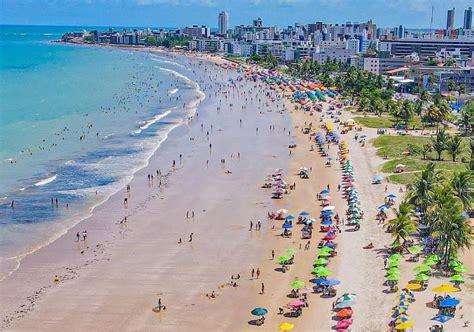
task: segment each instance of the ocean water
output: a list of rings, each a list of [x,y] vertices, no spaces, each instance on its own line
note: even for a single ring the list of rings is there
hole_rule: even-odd
[[[93,207],[106,199],[129,181],[135,171],[143,167],[171,130],[182,123],[197,108],[196,98],[204,98],[198,84],[192,80],[192,72],[187,70],[185,65],[165,56],[112,48],[71,45],[50,42],[60,38],[65,31],[77,31],[81,28],[61,27],[0,26],[0,278],[17,267],[21,258],[58,237],[73,225],[88,215]],[[56,208],[55,198],[60,202]]]

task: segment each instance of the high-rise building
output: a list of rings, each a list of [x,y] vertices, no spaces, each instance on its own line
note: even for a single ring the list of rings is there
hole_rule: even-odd
[[[465,10],[464,15],[464,19],[463,28],[466,29],[472,29],[472,7],[469,7],[469,8]]]
[[[455,15],[455,8],[448,10],[447,15],[447,22],[446,29],[448,30],[452,30],[454,29]]]
[[[218,21],[218,34],[221,35],[225,35],[228,29],[228,22],[229,16],[228,18],[228,13],[224,11],[223,10],[220,14],[219,12]]]
[[[256,27],[261,27],[263,26],[263,22],[261,18],[259,16],[257,19],[253,20],[253,26]]]
[[[401,24],[398,28],[398,37],[399,39],[403,39],[404,37],[404,33],[405,31],[402,25]]]

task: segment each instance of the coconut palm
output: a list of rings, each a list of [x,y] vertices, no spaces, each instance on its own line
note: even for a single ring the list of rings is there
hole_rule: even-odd
[[[414,205],[419,208],[423,214],[425,214],[429,206],[432,206],[434,199],[434,193],[436,187],[442,179],[442,173],[436,169],[436,165],[433,163],[429,163],[426,167],[421,173],[422,174],[416,176],[414,181],[409,187],[408,198],[408,202]]]
[[[436,152],[438,156],[437,161],[441,160],[441,156],[442,152],[446,150],[447,145],[449,137],[450,136],[446,133],[444,128],[440,128],[442,129],[439,129],[434,138],[431,139],[432,146],[433,148]]]
[[[460,200],[463,205],[464,210],[469,210],[474,203],[474,176],[472,172],[468,170],[464,171],[454,173],[451,183],[452,188],[455,194]]]
[[[395,239],[393,243],[400,242],[400,238],[406,241],[407,237],[416,230],[416,226],[414,221],[412,219],[411,206],[408,202],[404,201],[399,206],[397,210],[393,209],[396,216],[394,219],[389,220],[385,227],[389,228],[392,235]]]
[[[456,161],[456,158],[459,153],[461,149],[461,147],[462,139],[458,136],[453,136],[449,138],[446,144],[446,148],[447,152],[451,155],[453,163],[454,162]]]
[[[474,126],[474,101],[469,101],[471,102],[466,103],[461,110],[460,117],[460,121],[464,129],[464,134],[467,135],[473,130]]]

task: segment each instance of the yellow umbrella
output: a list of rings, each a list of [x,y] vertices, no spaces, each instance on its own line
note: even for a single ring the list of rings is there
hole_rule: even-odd
[[[294,328],[294,324],[288,323],[286,322],[282,324],[277,328],[282,331],[286,331],[290,330]]]
[[[460,290],[460,289],[457,288],[452,286],[453,285],[446,284],[442,284],[444,285],[441,285],[432,289],[433,292],[439,292],[443,293],[456,292]]]
[[[399,330],[403,330],[414,326],[414,323],[410,321],[402,323],[401,323],[395,326],[395,328]]]
[[[417,290],[422,288],[420,284],[408,283],[410,284],[407,284],[404,288],[411,290]]]

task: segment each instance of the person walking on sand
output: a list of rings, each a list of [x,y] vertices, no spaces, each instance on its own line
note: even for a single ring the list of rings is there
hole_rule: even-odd
[[[252,267],[251,274],[251,279],[254,279],[255,271]]]
[[[190,233],[189,240],[188,242],[192,242],[193,238],[193,233]]]
[[[257,268],[256,273],[256,278],[258,279],[260,275],[260,270],[261,269]]]
[[[77,238],[77,242],[81,241],[80,240],[80,234],[81,233],[77,232],[76,237]]]
[[[261,293],[263,296],[265,288],[263,281],[261,284]]]
[[[250,226],[249,231],[252,231],[253,226],[253,222],[251,220],[250,222]]]
[[[194,218],[195,214],[193,210],[192,213],[192,218]]]
[[[272,258],[270,259],[274,260],[275,255],[275,251],[273,249],[271,252],[271,256]]]
[[[87,235],[87,230],[84,230],[82,234],[83,238],[83,241],[86,241]]]

